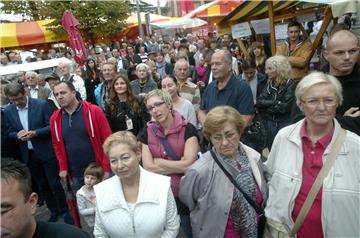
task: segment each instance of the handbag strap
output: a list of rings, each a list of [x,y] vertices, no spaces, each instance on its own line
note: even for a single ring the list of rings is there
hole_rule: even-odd
[[[244,191],[242,189],[238,184],[233,177],[225,168],[221,162],[220,162],[215,153],[213,150],[210,150],[210,152],[212,156],[215,161],[225,174],[235,187],[242,193],[244,197],[250,205],[254,208],[256,212],[259,216],[263,216],[264,214],[264,210],[257,205],[255,201],[252,200],[248,194]]]
[[[346,136],[346,130],[342,129],[341,129],[339,134],[335,141],[333,146],[328,157],[320,171],[304,203],[296,220],[293,228],[291,231],[290,235],[293,236],[298,232],[302,225],[305,219],[305,218],[309,211],[319,190],[322,185],[323,181],[329,172],[335,161],[342,145],[345,140]]]
[[[173,160],[180,160],[180,158],[176,155],[166,138],[158,136],[156,132],[157,132],[158,128],[154,125],[152,125],[150,126],[153,131],[155,135],[160,141],[160,142],[163,146],[166,152],[172,159]]]

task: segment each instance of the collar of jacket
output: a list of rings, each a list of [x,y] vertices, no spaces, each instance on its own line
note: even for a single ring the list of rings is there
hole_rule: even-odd
[[[300,45],[306,40],[308,39],[303,37],[305,36],[301,35],[300,35],[296,43],[296,47],[295,49]],[[288,36],[285,41],[288,47],[290,46],[290,40]]]
[[[295,124],[288,135],[288,139],[294,143],[301,149],[302,147],[302,143],[300,134],[300,130],[302,125],[306,119],[306,117]],[[331,141],[325,150],[324,155],[325,156],[327,156],[330,152],[330,151],[333,147],[336,139],[340,132],[341,128],[341,127],[337,120],[335,119],[333,119],[334,127],[334,132]],[[337,154],[347,154],[348,152],[348,148],[345,141],[345,143],[342,146],[339,153]]]
[[[128,206],[123,193],[121,182],[119,177],[115,175],[115,176],[95,186],[101,186],[104,182],[108,182],[107,187],[112,188],[105,191],[109,194],[102,196],[107,198],[107,202],[103,204],[103,205],[100,209],[101,212],[106,212],[111,211],[115,209],[122,209],[129,210]],[[139,165],[140,172],[140,176],[138,197],[136,203],[136,205],[143,203],[150,203],[159,204],[160,200],[159,196],[166,196],[163,194],[157,194],[155,189],[148,189],[151,187],[158,186],[155,184],[151,184],[152,182],[151,176],[148,174],[151,172],[146,171]]]

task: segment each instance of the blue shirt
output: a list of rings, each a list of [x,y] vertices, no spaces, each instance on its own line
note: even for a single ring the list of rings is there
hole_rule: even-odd
[[[81,102],[78,108],[70,116],[64,109],[62,112],[62,134],[64,141],[68,158],[68,162],[71,174],[74,177],[83,177],[83,173],[90,162],[95,162],[95,154],[90,140],[88,131],[86,127],[83,108]]]
[[[203,96],[201,104],[200,109],[208,112],[213,108],[217,106],[223,105],[227,105],[232,107],[236,109],[243,115],[254,115],[254,106],[252,93],[250,88],[248,84],[242,80],[240,80],[233,74],[232,77],[224,88],[219,91],[217,83],[218,84],[216,80],[212,81],[206,88]]]

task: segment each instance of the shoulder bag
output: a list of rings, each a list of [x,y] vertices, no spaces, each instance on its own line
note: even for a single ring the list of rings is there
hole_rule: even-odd
[[[262,236],[264,229],[266,220],[263,208],[258,206],[256,202],[244,191],[242,189],[230,173],[219,160],[216,155],[214,151],[211,148],[210,152],[212,156],[215,161],[225,174],[235,187],[241,192],[248,203],[254,208],[256,212],[259,216],[258,227],[258,237],[262,237]]]
[[[324,179],[332,167],[337,157],[337,155],[346,137],[346,130],[342,129],[336,139],[328,157],[320,171],[304,203],[291,231],[287,225],[273,220],[268,218],[266,224],[264,232],[264,238],[291,238],[296,237],[297,233],[301,227],[305,219],[306,215],[307,215],[322,184]]]
[[[172,159],[173,160],[179,160],[182,159],[178,157],[173,150],[166,138],[158,136],[156,132],[157,132],[158,128],[154,125],[151,125],[151,129],[152,129],[155,135],[159,140],[160,142],[163,146],[166,152]]]

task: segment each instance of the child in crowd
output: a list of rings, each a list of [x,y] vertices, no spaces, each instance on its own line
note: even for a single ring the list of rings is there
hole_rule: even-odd
[[[80,215],[83,216],[85,221],[89,227],[93,229],[95,221],[95,207],[96,199],[93,187],[95,185],[103,180],[104,172],[101,166],[94,162],[89,164],[85,170],[84,175],[84,183],[85,185],[80,188],[77,192],[76,196],[77,200],[77,204]]]

